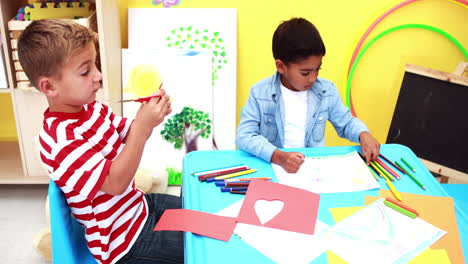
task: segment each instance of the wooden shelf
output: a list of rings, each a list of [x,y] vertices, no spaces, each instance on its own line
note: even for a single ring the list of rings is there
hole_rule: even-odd
[[[17,137],[17,141],[10,142],[6,140],[15,140],[14,138],[3,136],[4,141],[0,141],[0,184],[45,184],[49,183],[49,178],[39,159],[37,136],[42,125],[43,113],[47,107],[47,101],[45,97],[34,89],[22,89],[17,85],[17,81],[13,57],[12,40],[8,26],[8,22],[17,14],[19,8],[29,2],[25,0],[0,0],[0,40],[3,49],[2,54],[5,60],[8,83],[8,89],[0,88],[0,96],[6,95],[11,97]],[[105,1],[96,1],[95,13],[90,20],[91,25],[97,24],[97,31],[99,35],[99,54],[101,69],[103,76],[103,86],[98,95],[99,101],[121,100],[121,51],[119,5],[117,0],[107,0]],[[112,105],[115,114],[121,114],[121,103]],[[0,103],[0,115],[6,106]],[[9,123],[8,128],[13,127]]]
[[[48,177],[26,177],[23,172],[22,163],[19,148],[18,142],[5,142],[0,141],[0,184],[44,184],[48,183],[49,179]]]

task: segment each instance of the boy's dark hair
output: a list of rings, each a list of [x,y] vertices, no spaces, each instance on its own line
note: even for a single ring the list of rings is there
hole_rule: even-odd
[[[286,64],[290,63],[294,63],[313,55],[320,56],[324,56],[326,52],[325,46],[319,33],[319,32],[315,26],[307,20],[303,18],[293,18],[289,20],[282,22],[274,32],[272,44],[273,57],[282,61]]]
[[[37,88],[37,82],[40,76],[55,76],[61,78],[61,69],[68,58],[70,58],[76,52],[90,43],[97,44],[97,33],[86,27],[70,20],[62,19],[44,19],[31,22],[22,33],[18,41],[18,54],[20,63],[25,73],[33,85]]]

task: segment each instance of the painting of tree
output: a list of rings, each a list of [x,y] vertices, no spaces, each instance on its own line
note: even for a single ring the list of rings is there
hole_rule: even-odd
[[[164,140],[165,140],[173,145],[175,149],[181,149],[184,145],[187,154],[198,149],[197,144],[198,138],[201,137],[207,139],[211,133],[211,121],[208,114],[202,111],[198,111],[186,105],[181,112],[176,114],[165,122],[161,134]]]

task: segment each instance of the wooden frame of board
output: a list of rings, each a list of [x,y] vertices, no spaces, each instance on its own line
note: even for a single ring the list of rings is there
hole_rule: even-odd
[[[405,71],[408,72],[425,76],[445,81],[463,85],[467,86],[468,90],[468,77],[464,77],[468,75],[468,62],[461,62],[456,68],[455,73],[449,73],[427,68],[420,66],[410,64],[406,64]],[[442,175],[441,183],[448,183],[449,178],[455,180],[459,181],[468,182],[468,174],[424,159],[419,158],[424,165],[432,172]]]

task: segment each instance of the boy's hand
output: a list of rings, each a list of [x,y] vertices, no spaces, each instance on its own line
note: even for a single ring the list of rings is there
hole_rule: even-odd
[[[271,159],[271,162],[275,163],[281,166],[286,172],[291,173],[295,173],[297,172],[304,161],[305,157],[303,153],[297,152],[287,152],[281,151],[277,149],[274,152]]]
[[[163,122],[165,117],[166,116],[171,113],[172,109],[171,106],[170,97],[165,93],[164,89],[160,89],[154,94],[160,94],[162,97],[156,97],[151,99],[147,102],[143,102],[140,107],[136,115],[134,123],[135,127],[142,130],[146,132],[148,137],[151,135],[153,128],[157,126]]]
[[[380,143],[368,132],[362,132],[359,137],[362,151],[368,165],[371,161],[375,161],[379,155],[380,149]]]

